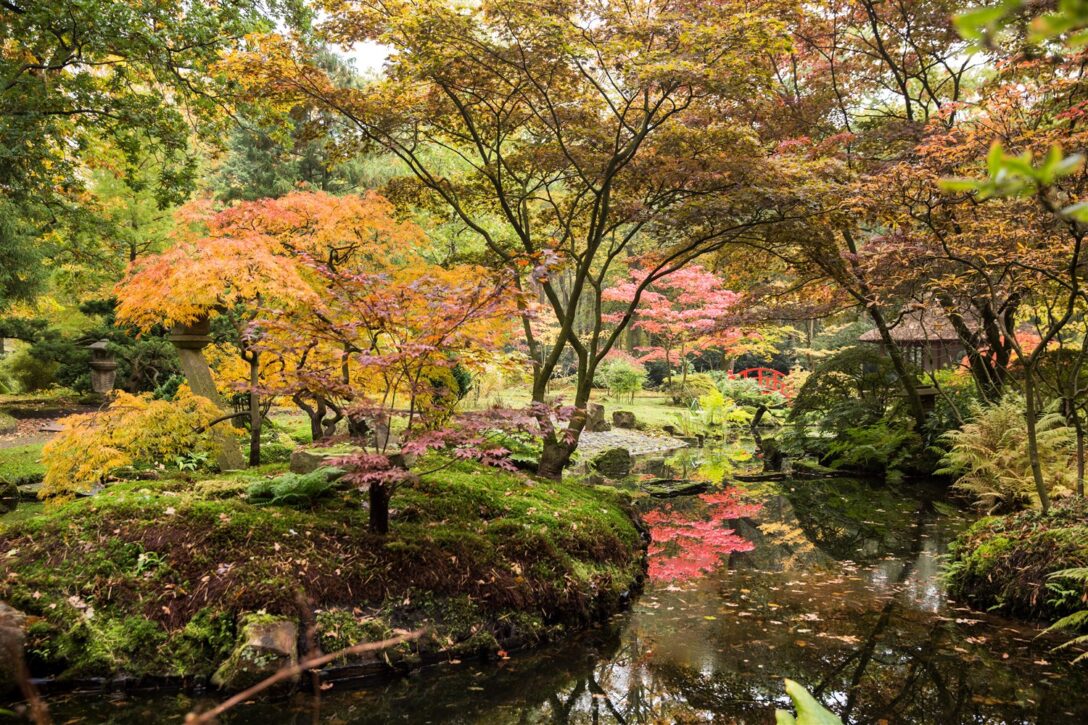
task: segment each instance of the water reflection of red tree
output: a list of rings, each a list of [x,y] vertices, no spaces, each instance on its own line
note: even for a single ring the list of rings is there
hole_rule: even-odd
[[[721,565],[723,557],[734,552],[750,551],[755,545],[725,526],[726,521],[754,515],[762,508],[759,504],[747,504],[740,502],[736,491],[732,489],[700,495],[682,510],[669,504],[648,513],[642,518],[649,527],[652,541],[649,550],[649,577],[656,581],[674,581],[695,578],[711,571]]]

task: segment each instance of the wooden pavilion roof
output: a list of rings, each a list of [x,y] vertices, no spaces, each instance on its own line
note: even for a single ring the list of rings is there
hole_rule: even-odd
[[[957,342],[959,338],[947,317],[942,313],[933,309],[925,309],[904,314],[890,331],[892,338],[897,342],[912,343]],[[882,340],[878,330],[874,328],[861,335],[858,340],[862,342],[880,343]]]

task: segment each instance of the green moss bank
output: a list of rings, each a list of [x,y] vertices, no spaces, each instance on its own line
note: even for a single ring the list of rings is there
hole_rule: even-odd
[[[329,651],[384,637],[394,630],[430,627],[426,637],[381,659],[382,667],[408,667],[430,659],[487,654],[551,639],[618,611],[643,578],[644,545],[625,494],[575,481],[543,481],[460,462],[399,489],[393,500],[392,531],[386,538],[368,534],[362,497],[355,491],[336,491],[305,508],[255,505],[246,501],[244,481],[197,484],[179,480],[117,484],[91,498],[73,501],[34,517],[0,524],[0,557],[5,562],[0,598],[30,615],[26,650],[33,674],[63,679],[176,676],[204,682],[229,655],[238,635],[238,624],[247,613],[261,612],[298,621],[303,654],[308,640]]]
[[[1056,504],[1048,515],[1033,510],[981,519],[956,539],[951,546],[946,578],[951,595],[976,607],[1025,618],[1053,621],[1086,607],[1088,592],[1084,583],[1050,576],[1060,570],[1088,566],[1088,503],[1082,500],[1071,500]]]
[[[18,485],[37,483],[41,481],[45,470],[44,466],[41,462],[41,455],[43,444],[38,443],[0,448],[0,479]]]

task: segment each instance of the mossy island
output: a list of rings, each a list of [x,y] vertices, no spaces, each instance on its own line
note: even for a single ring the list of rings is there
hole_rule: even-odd
[[[338,484],[325,468],[302,477],[277,464],[195,483],[185,478],[117,483],[93,496],[50,507],[44,513],[0,526],[0,549],[6,563],[0,598],[27,614],[25,651],[32,674],[62,683],[125,681],[129,684],[217,685],[235,690],[299,657],[387,638],[398,632],[426,628],[424,636],[373,657],[333,663],[323,671],[327,677],[385,674],[444,659],[505,656],[505,652],[557,638],[618,612],[640,586],[645,572],[644,540],[628,496],[614,488],[589,486],[576,478],[555,482],[458,460],[397,489],[388,535],[368,533],[366,508],[357,489]],[[249,646],[255,629],[279,621],[296,634],[294,652]],[[264,504],[269,483],[290,484],[310,492]]]
[[[1088,508],[1082,498],[1060,501],[1048,512],[1030,509],[1000,516],[988,516],[977,521],[953,543],[945,576],[951,595],[980,610],[995,611],[1018,618],[1051,623],[1066,617],[1084,616],[1084,581],[1088,565]]]

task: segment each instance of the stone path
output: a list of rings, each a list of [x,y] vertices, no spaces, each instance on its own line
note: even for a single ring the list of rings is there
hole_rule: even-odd
[[[634,430],[624,429],[615,429],[611,431],[599,432],[583,432],[579,439],[578,452],[584,455],[601,451],[610,448],[620,447],[625,448],[634,456],[648,454],[661,453],[685,447],[687,445],[684,441],[664,435],[651,435]]]
[[[17,421],[17,428],[0,435],[0,449],[38,443],[43,443],[48,441],[55,435],[55,431],[42,429],[56,423],[52,419],[23,419]]]

